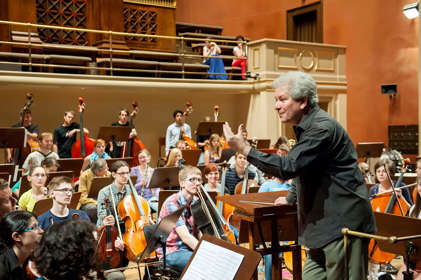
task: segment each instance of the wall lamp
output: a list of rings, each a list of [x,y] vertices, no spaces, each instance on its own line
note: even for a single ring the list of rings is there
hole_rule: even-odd
[[[406,5],[403,8],[403,12],[408,19],[413,19],[419,16],[419,3],[417,2],[418,3],[414,3]]]

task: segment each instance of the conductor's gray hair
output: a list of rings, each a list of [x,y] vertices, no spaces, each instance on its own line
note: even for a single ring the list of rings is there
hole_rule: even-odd
[[[315,81],[312,76],[306,73],[297,71],[289,71],[274,80],[272,87],[276,89],[283,87],[286,87],[289,93],[294,100],[298,101],[304,98],[304,97],[308,97],[308,106],[313,107],[318,103],[317,86]]]

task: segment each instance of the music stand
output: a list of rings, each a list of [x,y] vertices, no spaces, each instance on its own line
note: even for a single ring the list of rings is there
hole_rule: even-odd
[[[210,136],[210,135],[215,133],[221,136],[222,134],[223,136],[223,126],[224,122],[200,122],[198,126],[196,134],[199,136]]]
[[[11,183],[17,181],[17,178],[18,166],[13,163],[7,163],[5,164],[0,164],[0,172],[8,173],[9,175],[8,181],[9,185],[9,187]],[[13,178],[12,176],[13,174]]]
[[[165,258],[166,253],[165,250],[166,246],[165,244],[168,236],[174,228],[179,218],[183,211],[184,211],[185,207],[183,207],[162,218],[159,223],[151,226],[145,226],[144,231],[145,237],[147,241],[147,245],[145,249],[137,258],[138,263],[151,254],[160,244],[163,248],[164,264],[164,269],[166,265]]]
[[[91,185],[88,196],[87,197],[96,199],[100,190],[105,187],[113,183],[114,179],[115,178],[109,177],[94,177],[92,182]],[[132,176],[130,177],[132,181],[132,182],[136,182],[137,178],[137,176]]]
[[[161,168],[156,168],[153,173],[148,187],[151,188],[163,188],[178,187],[179,185],[178,175],[180,168],[178,167],[159,167]]]
[[[421,219],[414,218],[383,213],[378,212],[374,212],[376,221],[377,231],[376,235],[388,236],[392,236],[403,237],[408,236],[407,240],[399,241],[395,243],[391,243],[384,241],[377,240],[377,243],[380,249],[384,251],[398,254],[406,257],[406,249],[409,242],[413,242],[411,243],[417,248],[413,257],[414,260],[421,260],[421,239],[409,238],[421,233]]]
[[[106,159],[106,160],[108,167],[112,167],[110,166],[115,162],[120,160],[125,161],[129,164],[130,167],[132,163],[134,158],[132,157],[125,157],[123,158],[110,158]]]
[[[185,165],[197,166],[200,156],[201,152],[200,148],[199,150],[182,150],[182,157],[185,161]]]
[[[200,240],[198,244],[195,249],[193,254],[185,268],[180,278],[183,279],[183,277],[189,269],[193,260],[196,256],[197,252],[204,240],[218,246],[222,247],[240,254],[244,257],[235,275],[234,279],[237,280],[251,279],[256,272],[256,270],[261,258],[260,254],[256,252],[243,247],[239,246],[218,238],[208,235],[204,235]]]
[[[360,158],[380,157],[382,153],[384,147],[384,143],[382,142],[362,142],[358,143],[356,148],[359,159]]]
[[[21,148],[26,147],[27,140],[26,129],[22,127],[18,127],[20,128],[0,128],[0,147],[3,148]]]
[[[99,128],[98,136],[97,139],[102,139],[106,141],[106,142],[115,141],[127,141],[129,137],[130,133],[132,129],[130,126],[103,126]]]
[[[255,141],[257,142],[256,149],[269,149],[270,145],[270,139],[248,139],[247,141],[251,144],[249,145],[253,145],[254,140]]]
[[[58,162],[60,166],[59,170],[62,171],[73,171],[74,176],[78,176],[80,174],[83,163],[84,158],[65,158],[63,159],[57,159],[57,163]]]

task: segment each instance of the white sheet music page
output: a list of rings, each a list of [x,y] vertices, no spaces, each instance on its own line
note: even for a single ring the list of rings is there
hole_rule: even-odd
[[[243,255],[220,246],[216,245],[203,239],[194,257],[182,279],[183,280],[233,280],[244,257]]]

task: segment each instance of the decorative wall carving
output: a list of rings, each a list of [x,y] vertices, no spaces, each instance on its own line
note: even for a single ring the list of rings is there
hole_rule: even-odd
[[[124,20],[124,24],[125,32],[130,33],[134,33],[152,35],[156,35],[158,26],[157,21],[157,12],[150,10],[146,10],[141,7],[136,8],[134,7],[124,7],[123,10]],[[126,37],[126,41],[145,42],[154,43],[157,41],[156,38],[144,37],[136,37]]]
[[[60,26],[66,27],[83,28],[87,28],[87,0],[36,0],[36,8],[37,22],[40,24]],[[46,28],[38,28],[39,36],[43,42],[59,44],[84,45],[88,44],[86,32],[76,31],[69,31]]]

